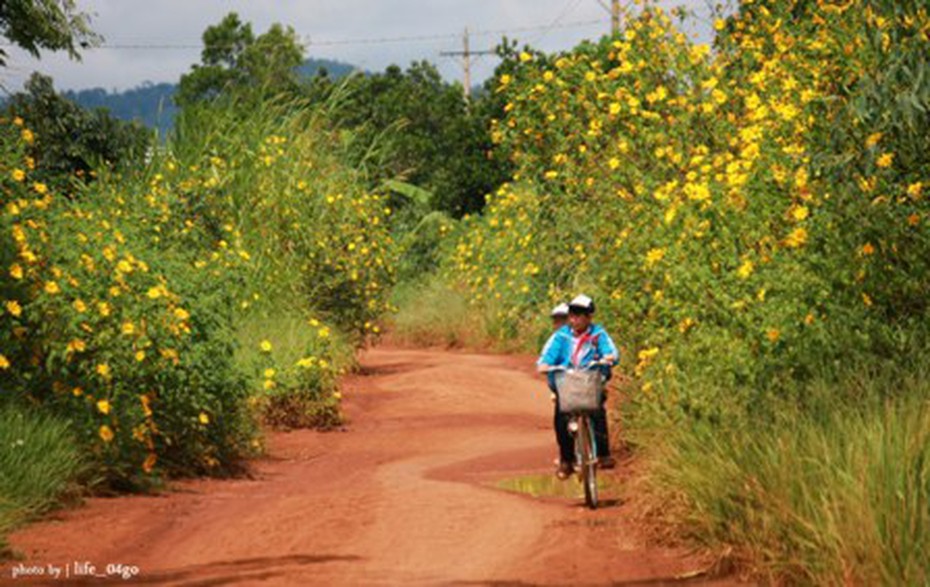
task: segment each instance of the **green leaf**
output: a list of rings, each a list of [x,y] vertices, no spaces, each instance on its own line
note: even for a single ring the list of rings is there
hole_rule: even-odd
[[[433,195],[431,191],[412,184],[397,180],[386,180],[382,185],[387,189],[423,206],[428,206]]]

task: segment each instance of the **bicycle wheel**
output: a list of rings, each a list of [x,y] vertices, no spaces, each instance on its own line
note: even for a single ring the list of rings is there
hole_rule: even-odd
[[[596,509],[598,504],[598,498],[596,472],[597,456],[595,450],[595,440],[593,427],[588,416],[586,415],[580,417],[578,436],[577,440],[581,445],[582,462],[581,460],[582,477],[585,493],[585,501],[587,506],[591,509]]]

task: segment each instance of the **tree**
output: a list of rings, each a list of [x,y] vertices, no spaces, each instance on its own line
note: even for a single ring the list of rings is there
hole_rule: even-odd
[[[31,155],[36,162],[35,177],[49,184],[66,187],[76,178],[90,179],[90,172],[105,165],[120,172],[142,163],[152,138],[152,132],[138,124],[121,121],[112,117],[105,109],[85,110],[56,92],[51,78],[35,72],[26,83],[24,92],[13,95],[7,106],[10,115],[22,117],[35,136]]]
[[[78,48],[85,48],[99,42],[100,38],[89,29],[89,16],[77,11],[73,0],[3,0],[0,4],[0,34],[14,44],[24,49],[36,57],[40,57],[40,50],[66,50],[72,58],[79,58]],[[0,48],[0,66],[5,66],[6,52]]]
[[[265,33],[255,38],[250,24],[242,22],[234,12],[227,15],[219,24],[208,27],[203,34],[204,48],[201,55],[202,63],[194,65],[189,73],[182,75],[176,100],[180,106],[211,100],[223,95],[264,97],[286,92],[296,92],[299,86],[297,69],[303,61],[303,48],[299,43],[293,29],[276,23]]]
[[[457,217],[478,211],[483,207],[485,195],[504,179],[499,165],[486,157],[491,145],[487,128],[488,122],[483,110],[469,107],[462,99],[462,90],[459,84],[445,82],[433,64],[424,61],[411,64],[406,71],[395,65],[389,67],[382,73],[366,76],[356,76],[347,81],[350,97],[337,112],[336,123],[351,130],[361,137],[357,142],[364,153],[371,143],[387,141],[387,155],[376,175],[383,179],[399,178],[431,192],[430,207]],[[314,79],[310,91],[312,100],[326,100],[326,87],[334,85],[324,77]]]

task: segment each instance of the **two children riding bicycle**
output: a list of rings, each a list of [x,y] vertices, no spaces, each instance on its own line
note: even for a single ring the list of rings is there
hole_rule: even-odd
[[[593,367],[600,369],[605,381],[611,377],[611,366],[616,365],[620,353],[604,327],[593,323],[594,301],[586,295],[579,295],[568,304],[561,304],[554,309],[551,315],[556,329],[547,341],[537,362],[539,373],[546,373],[550,389],[557,397],[558,391],[554,376],[557,369],[582,369]],[[573,439],[568,429],[569,414],[560,412],[556,401],[554,413],[554,426],[560,453],[559,463],[556,474],[561,479],[566,479],[573,471],[574,450]],[[602,401],[600,408],[591,414],[600,453],[598,457],[600,468],[614,467],[614,460],[610,454],[606,412]]]

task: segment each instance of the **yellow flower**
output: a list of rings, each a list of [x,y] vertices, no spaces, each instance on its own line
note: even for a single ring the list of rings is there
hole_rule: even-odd
[[[707,200],[710,196],[709,187],[703,183],[693,184],[695,183],[689,183],[684,186],[683,190],[690,200],[701,201]]]
[[[306,357],[297,361],[296,365],[303,368],[308,368],[312,367],[317,358],[313,357]]]
[[[907,189],[907,194],[913,198],[916,199],[920,197],[922,189],[922,182],[915,182],[917,183],[910,184]]]
[[[153,470],[157,460],[157,457],[155,453],[149,453],[149,454],[143,463],[142,468],[145,473],[149,473]]]
[[[327,338],[330,334],[330,332],[329,328],[324,326],[324,327],[318,329],[317,333],[319,337],[323,338]]]
[[[752,261],[747,260],[737,269],[737,274],[741,279],[746,279],[753,273],[754,269],[754,265]]]
[[[268,353],[272,351],[272,346],[271,342],[267,340],[263,340],[260,344],[260,348],[262,352]]]
[[[124,335],[131,335],[135,333],[135,327],[132,321],[126,321],[121,325],[121,330]]]
[[[873,302],[871,298],[868,294],[864,293],[862,293],[862,297],[864,305],[868,307],[872,306]]]
[[[162,290],[160,286],[150,288],[147,292],[147,297],[151,299],[158,299],[162,294]]]
[[[778,341],[780,337],[780,330],[772,328],[767,331],[766,336],[768,340],[774,343]]]
[[[109,414],[110,410],[110,405],[107,399],[104,399],[97,401],[96,406],[99,412],[103,414]]]
[[[9,369],[11,365],[8,359],[2,354],[0,354],[0,370],[7,370]]]
[[[96,372],[103,377],[106,378],[110,377],[111,371],[109,365],[105,363],[101,363],[96,366]]]
[[[806,187],[808,183],[809,177],[808,171],[803,166],[796,171],[795,176],[795,184],[800,190]]]
[[[143,412],[146,417],[150,417],[153,413],[151,409],[151,398],[147,395],[142,395],[138,397],[140,397],[140,401],[143,407]]]
[[[34,141],[34,133],[29,129],[24,128],[21,133],[21,136],[24,142],[31,145]]]
[[[809,215],[809,209],[805,206],[798,206],[793,209],[792,214],[793,218],[797,221],[802,221],[806,219]]]
[[[190,314],[182,308],[176,308],[174,312],[175,318],[182,321],[186,321],[190,318]]]
[[[276,372],[277,371],[273,368],[269,368],[265,369],[263,374],[265,378],[271,379],[275,376]]]
[[[19,168],[12,170],[11,175],[14,181],[20,182],[24,181],[25,177],[25,172]]]
[[[531,55],[525,51],[520,53],[519,58],[521,62],[527,62],[532,60],[532,55]]]
[[[200,412],[198,419],[201,424],[205,425],[209,424],[210,420],[209,416],[204,412]]]
[[[85,303],[80,299],[76,299],[72,305],[75,310],[79,313],[85,312],[87,308]]]
[[[98,310],[101,316],[105,317],[109,316],[111,312],[111,308],[107,302],[98,302]]]
[[[265,380],[263,386],[265,390],[270,390],[274,388],[276,383],[272,380]]]
[[[53,295],[61,292],[60,288],[57,283],[58,282],[52,281],[48,281],[45,285],[44,289],[47,294]]]
[[[78,387],[74,387],[72,390],[72,394],[76,397],[80,397],[83,393],[83,392],[82,388]]]
[[[808,234],[804,228],[799,227],[792,231],[786,238],[784,242],[785,245],[792,248],[798,248],[802,246],[807,242]]]
[[[665,248],[653,248],[647,252],[646,257],[646,266],[650,267],[654,265],[663,259],[665,254]]]
[[[23,271],[22,267],[18,264],[14,263],[9,270],[10,275],[15,279],[20,280],[23,278]]]
[[[15,317],[19,317],[22,313],[22,309],[19,303],[15,300],[10,300],[6,302],[6,308],[9,313]]]
[[[893,162],[894,157],[894,153],[884,153],[876,160],[876,165],[881,168],[887,168],[891,166]]]
[[[100,438],[105,442],[110,442],[113,440],[114,436],[113,432],[109,426],[104,425],[100,427],[98,433]]]
[[[648,349],[644,349],[639,352],[637,356],[640,361],[646,361],[650,360],[656,356],[659,351],[658,347],[653,347]]]
[[[38,194],[42,195],[46,194],[48,190],[46,184],[38,182],[33,183],[33,188]]]
[[[875,146],[881,139],[884,133],[878,132],[872,134],[866,139],[865,144],[866,148],[870,148]]]
[[[86,349],[86,345],[83,340],[78,339],[73,339],[68,343],[67,348],[67,352],[82,352]]]

